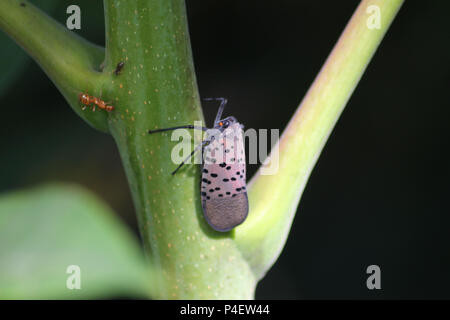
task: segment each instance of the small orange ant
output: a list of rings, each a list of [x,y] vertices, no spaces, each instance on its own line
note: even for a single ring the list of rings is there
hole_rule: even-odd
[[[101,109],[108,111],[108,112],[114,110],[114,106],[109,105],[104,101],[96,97],[88,95],[87,93],[80,93],[79,95],[79,99],[84,106],[83,106],[82,110],[86,110],[84,109],[91,104],[95,104],[92,108],[93,111],[95,111],[95,106],[97,106]]]

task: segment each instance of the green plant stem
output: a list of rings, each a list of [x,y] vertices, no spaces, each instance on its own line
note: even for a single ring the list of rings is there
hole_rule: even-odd
[[[189,165],[173,177],[170,173],[176,166],[171,160],[172,149],[176,144],[167,133],[148,135],[147,130],[203,121],[191,52],[184,0],[104,0],[106,28],[106,59],[103,50],[81,39],[28,3],[23,8],[18,0],[0,0],[0,27],[21,45],[43,68],[76,112],[95,128],[110,132],[117,143],[128,179],[136,210],[144,247],[150,262],[149,283],[154,298],[193,299],[237,299],[253,298],[255,285],[277,258],[286,240],[299,199],[310,173],[333,127],[361,76],[402,3],[400,0],[366,0],[361,3],[284,133],[279,143],[280,156],[278,174],[265,177],[259,172],[249,185],[250,213],[248,220],[235,231],[226,233],[215,232],[204,222],[199,195],[199,167]],[[81,112],[78,94],[84,91],[110,101],[115,108],[112,112]],[[371,3],[380,7],[382,21],[380,30],[370,30],[365,26],[368,15],[365,10]],[[116,75],[114,71],[119,62],[125,63],[121,73]],[[105,66],[101,73],[98,67],[105,57]]]
[[[170,173],[176,166],[171,160],[171,151],[174,144],[168,134],[148,135],[149,129],[203,121],[191,52],[184,0],[138,0],[134,1],[104,0],[106,28],[106,57],[103,70],[99,73],[99,65],[104,60],[103,50],[88,43],[52,20],[38,9],[26,2],[24,7],[19,4],[23,1],[3,0],[0,4],[0,27],[15,40],[39,63],[63,94],[76,112],[97,129],[111,132],[117,143],[129,181],[145,249],[150,262],[149,283],[153,298],[222,299],[253,298],[256,281],[247,263],[242,257],[232,238],[233,232],[223,234],[214,231],[204,222],[199,195],[199,169],[195,166],[188,166],[174,177]],[[115,108],[112,112],[81,110],[78,94],[85,91],[109,101]],[[122,71],[116,75],[114,71],[119,62],[125,62]]]
[[[301,196],[309,176],[334,126],[371,59],[402,4],[403,0],[363,0],[359,5],[318,75],[288,125],[279,141],[279,171],[273,175],[262,175],[260,170],[250,183],[249,192],[251,211],[247,222],[236,230],[236,240],[244,255],[250,263],[257,278],[261,278],[276,260],[284,245]],[[366,11],[371,4],[380,8],[381,20],[380,29],[368,29],[367,24],[368,18],[372,13]]]
[[[104,57],[104,49],[86,41],[55,21],[43,12],[28,2],[20,0],[1,0],[0,5],[0,28],[12,38],[38,63],[64,96],[76,113],[94,127],[102,131],[107,131],[106,114],[99,112],[92,112],[88,109],[82,111],[78,96],[79,92],[87,92],[91,94],[99,94],[101,90],[102,78],[102,73],[98,72]]]
[[[184,0],[143,0],[131,1],[105,0],[106,39],[107,47],[105,73],[111,72],[120,61],[126,62],[120,75],[112,77],[107,90],[118,108],[109,117],[110,130],[118,145],[131,188],[145,249],[154,268],[160,271],[157,283],[151,284],[158,288],[156,298],[251,298],[255,287],[254,276],[231,238],[232,233],[221,234],[210,229],[204,221],[200,203],[199,180],[200,174],[198,166],[188,165],[175,176],[169,174],[177,167],[171,160],[172,149],[176,143],[170,140],[171,133],[149,135],[147,130],[203,121],[191,52]]]

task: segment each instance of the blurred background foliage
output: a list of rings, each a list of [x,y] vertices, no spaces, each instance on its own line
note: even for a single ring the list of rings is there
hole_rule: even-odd
[[[404,4],[354,93],[330,138],[314,170],[304,193],[287,244],[278,261],[257,288],[256,298],[450,298],[450,249],[448,186],[449,106],[447,90],[450,84],[450,45],[447,40],[450,28],[447,22],[450,3],[442,0],[429,2],[409,1]],[[222,2],[187,0],[191,39],[200,92],[203,97],[223,96],[229,99],[227,114],[236,116],[248,128],[284,128],[356,7],[359,1],[243,1],[233,0]],[[0,104],[2,109],[0,187],[2,193],[53,181],[76,183],[86,187],[103,199],[138,236],[136,219],[125,175],[113,138],[91,128],[71,110],[49,79],[18,46],[0,33]],[[97,44],[104,45],[104,23],[102,1],[35,1],[35,3],[65,25],[67,5],[78,4],[82,11],[82,29],[76,32]],[[366,267],[372,264],[380,265],[382,273],[382,291],[369,291],[366,287]],[[216,110],[207,106],[205,117],[210,124]],[[257,165],[250,165],[249,175],[255,172]]]
[[[144,260],[143,253],[134,237],[114,215],[108,207],[91,194],[80,187],[68,184],[54,183],[40,186],[27,191],[3,193],[0,197],[0,299],[79,299],[115,297],[128,295],[138,297],[144,297],[152,290],[148,285],[151,281]],[[78,276],[69,266],[79,266],[79,281],[73,279]],[[76,285],[80,290],[68,290],[67,286]]]

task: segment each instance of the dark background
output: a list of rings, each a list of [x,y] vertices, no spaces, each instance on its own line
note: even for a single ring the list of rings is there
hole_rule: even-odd
[[[442,1],[407,1],[403,6],[350,100],[315,167],[304,193],[286,245],[278,261],[258,286],[256,298],[302,299],[319,298],[450,298],[450,264],[448,139],[450,72],[450,50],[448,17],[450,2]],[[228,114],[236,116],[248,128],[284,128],[356,8],[358,1],[249,1],[211,1],[187,0],[192,46],[201,96],[223,96],[229,99]],[[0,192],[14,190],[54,180],[76,182],[90,189],[108,202],[127,224],[137,232],[136,220],[127,183],[116,147],[111,137],[93,130],[71,110],[55,87],[33,61],[24,57],[21,71],[7,77],[13,79],[0,97],[2,116],[0,131]],[[103,10],[101,1],[71,1],[63,0],[48,11],[63,24],[67,16],[65,9],[70,4],[79,4],[82,11],[82,29],[79,33],[95,43],[104,44]],[[382,290],[369,291],[366,287],[366,267],[372,264],[381,266]],[[205,108],[206,121],[213,121],[215,108]],[[8,59],[7,54],[22,52],[14,43],[14,51],[2,52],[2,59]],[[1,33],[0,46],[13,43]],[[33,1],[42,8],[47,1]],[[250,175],[257,166],[249,166]]]

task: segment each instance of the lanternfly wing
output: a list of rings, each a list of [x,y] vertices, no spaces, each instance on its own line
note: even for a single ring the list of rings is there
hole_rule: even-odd
[[[232,229],[243,222],[246,218],[248,213],[248,201],[246,189],[246,178],[245,155],[244,143],[241,124],[236,122],[224,130],[221,134],[217,134],[217,129],[215,137],[210,144],[204,147],[201,189],[202,205],[205,217],[208,223],[217,231],[227,231]]]

